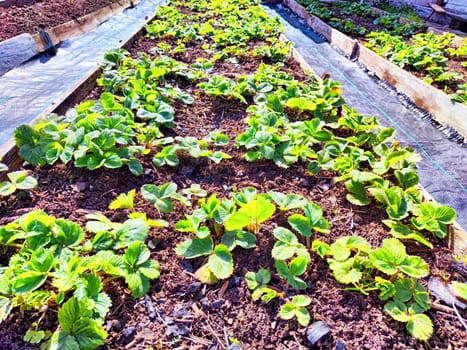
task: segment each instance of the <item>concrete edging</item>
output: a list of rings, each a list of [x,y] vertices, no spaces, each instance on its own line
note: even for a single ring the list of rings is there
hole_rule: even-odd
[[[377,54],[346,35],[328,25],[317,17],[307,12],[305,8],[299,4],[294,0],[284,0],[283,4],[288,7],[291,11],[303,19],[312,30],[322,35],[332,44],[336,46],[346,54],[366,66],[369,70],[373,71],[379,78],[388,82],[410,98],[416,105],[426,110],[432,114],[435,120],[444,125],[450,126],[467,140],[467,106],[463,104],[452,101],[447,94],[415,77],[410,73],[398,67]]]

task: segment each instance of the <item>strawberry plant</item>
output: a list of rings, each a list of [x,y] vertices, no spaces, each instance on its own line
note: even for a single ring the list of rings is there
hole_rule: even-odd
[[[275,206],[263,196],[259,196],[243,204],[236,212],[229,216],[225,223],[225,229],[231,231],[246,228],[249,232],[258,233],[263,222],[269,220],[275,212]]]
[[[8,180],[0,182],[0,197],[5,197],[12,194],[18,190],[27,190],[35,188],[37,185],[37,180],[33,177],[28,175],[28,171],[16,171],[12,172],[8,172],[6,175]],[[8,171],[8,167],[2,163],[0,163],[0,173]]]
[[[159,186],[151,184],[146,184],[141,187],[141,193],[144,199],[148,201],[153,203],[156,208],[161,212],[165,213],[169,213],[173,211],[173,207],[174,205],[173,200],[176,200],[186,206],[190,206],[191,204],[184,196],[180,195],[177,191],[178,186],[174,183],[166,183]]]
[[[292,228],[298,232],[303,236],[306,237],[307,248],[311,248],[311,238],[313,231],[325,234],[329,233],[330,224],[323,216],[322,209],[316,204],[311,202],[304,206],[303,210],[305,215],[298,214],[294,214],[289,217],[288,221]]]
[[[104,344],[107,333],[99,322],[92,317],[92,310],[85,303],[71,297],[60,309],[58,313],[58,317],[60,328],[55,331],[50,340],[49,349],[94,349]]]
[[[266,196],[257,194],[255,190],[247,188],[234,194],[234,200],[218,199],[214,194],[206,199],[199,199],[199,208],[194,211],[192,215],[186,215],[186,219],[178,221],[174,228],[183,232],[193,232],[196,237],[179,243],[176,248],[176,253],[180,256],[191,259],[203,256],[208,256],[207,262],[199,268],[196,274],[199,279],[207,283],[214,283],[219,279],[224,279],[230,276],[233,270],[233,257],[231,253],[237,246],[247,249],[255,248],[256,244],[256,239],[254,234],[259,232],[261,223],[271,218],[275,211],[275,206],[267,200]],[[221,242],[215,245],[215,241]]]
[[[451,208],[437,203],[425,202],[413,207],[413,211],[415,216],[411,221],[412,223],[417,229],[432,232],[439,238],[444,238],[447,234],[447,225],[451,224],[455,221],[456,215],[455,211]]]
[[[299,324],[305,327],[309,324],[311,318],[309,312],[306,308],[311,302],[311,298],[305,295],[294,295],[291,300],[283,305],[280,310],[279,315],[282,319],[288,320],[296,317]]]
[[[103,327],[106,315],[111,305],[111,300],[103,290],[104,276],[108,275],[114,278],[124,278],[134,297],[138,298],[144,295],[149,288],[149,281],[159,277],[159,268],[157,262],[149,260],[149,251],[143,242],[147,233],[145,222],[140,220],[128,221],[123,224],[115,224],[96,214],[90,217],[100,220],[88,222],[87,228],[90,233],[98,232],[91,241],[87,241],[84,232],[79,225],[71,221],[50,216],[42,211],[33,211],[0,228],[0,240],[3,245],[14,247],[17,251],[9,260],[9,265],[2,270],[0,281],[0,321],[4,321],[16,306],[22,310],[43,309],[46,305],[55,306],[58,310],[59,327],[47,341],[47,347],[57,349],[66,348],[93,349],[103,344],[107,335]],[[122,256],[110,249],[127,248]],[[36,341],[42,341],[46,337],[39,332]],[[107,241],[103,240],[107,233]]]
[[[242,95],[238,88],[238,85],[232,79],[216,75],[211,77],[207,82],[198,83],[198,87],[205,91],[209,95],[215,97],[234,98],[239,100],[244,103],[246,103],[245,99]]]
[[[157,166],[162,166],[167,165],[172,166],[176,166],[180,163],[179,155],[184,154],[188,154],[190,157],[197,158],[205,157],[217,164],[223,160],[232,158],[229,155],[221,151],[214,151],[208,148],[212,143],[216,146],[225,146],[229,141],[224,134],[220,133],[214,134],[212,133],[205,138],[200,140],[194,137],[182,137],[178,136],[174,139],[170,138],[166,138],[165,140],[160,140],[165,144],[169,144],[153,156],[153,163]]]
[[[150,251],[142,241],[138,240],[131,243],[123,256],[124,278],[130,289],[134,298],[141,298],[149,289],[151,280],[159,278],[159,267],[158,263],[150,259]]]
[[[109,204],[109,209],[115,210],[116,209],[133,209],[134,205],[134,199],[136,194],[136,190],[132,189],[134,190],[131,190],[127,193],[123,193],[119,195],[118,196],[118,197]]]
[[[302,208],[309,203],[308,202],[305,197],[295,194],[284,194],[280,192],[271,191],[267,194],[277,205],[279,210],[284,212],[289,210]]]
[[[271,273],[265,269],[261,269],[257,272],[247,272],[245,275],[245,279],[247,286],[252,292],[252,299],[255,300],[261,299],[263,301],[267,303],[276,298],[281,296],[281,293],[272,288],[267,285],[271,280]]]
[[[282,227],[277,227],[273,232],[274,237],[277,239],[271,252],[272,257],[276,260],[286,261],[290,259],[295,256],[304,258],[305,261],[310,262],[311,258],[307,248],[301,243],[299,241],[294,233],[287,229]]]
[[[416,279],[427,276],[429,272],[429,265],[418,256],[407,255],[404,245],[398,240],[394,238],[384,240],[381,247],[372,249],[363,238],[357,236],[341,237],[332,246],[318,240],[313,241],[313,248],[321,257],[330,256],[328,262],[334,276],[339,283],[354,285],[347,290],[359,291],[367,295],[371,290],[380,290],[379,296],[381,300],[394,299],[385,305],[385,311],[397,321],[405,323],[409,333],[417,339],[426,340],[430,337],[433,331],[432,321],[423,313],[430,308],[430,303],[428,292]],[[376,274],[376,269],[390,278],[386,279]]]

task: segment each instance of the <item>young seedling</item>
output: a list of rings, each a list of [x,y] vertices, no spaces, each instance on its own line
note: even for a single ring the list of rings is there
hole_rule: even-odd
[[[175,183],[169,182],[159,186],[151,184],[146,184],[141,187],[141,193],[144,199],[148,201],[153,203],[154,205],[160,212],[169,213],[173,211],[173,200],[177,200],[186,206],[190,206],[191,204],[188,200],[177,192],[177,187],[178,187]]]
[[[306,259],[308,262],[311,261],[310,255],[307,248],[302,244],[298,240],[294,233],[285,228],[279,227],[272,232],[274,236],[277,240],[271,252],[273,258],[277,260],[281,260],[285,261],[295,256],[300,256]]]
[[[371,274],[373,269],[369,263],[369,255],[371,248],[367,242],[363,238],[356,236],[349,236],[340,238],[330,246],[316,239],[313,243],[312,249],[318,253],[321,257],[330,256],[332,257],[327,259],[330,268],[333,272],[333,276],[339,283],[346,284],[351,284],[353,287],[346,288],[349,290],[357,290],[368,296],[368,292],[373,289],[371,279]]]
[[[310,315],[306,307],[311,304],[311,298],[307,296],[303,295],[297,295],[293,296],[291,301],[284,304],[281,308],[279,314],[280,317],[286,320],[292,319],[296,316],[298,323],[304,327],[308,326],[310,319]]]
[[[374,267],[386,274],[390,276],[395,275],[401,272],[409,276],[417,278],[426,277],[429,273],[429,266],[421,257],[417,256],[407,255],[405,247],[398,239],[394,238],[384,239],[382,247],[373,250],[370,254],[370,260]]]
[[[323,213],[321,208],[315,203],[309,202],[303,209],[305,215],[298,214],[294,214],[289,217],[288,221],[292,228],[298,232],[303,236],[306,237],[306,245],[309,250],[311,247],[311,238],[313,231],[319,232],[325,234],[329,233],[329,229],[330,225],[328,221],[323,217]]]
[[[278,206],[279,210],[284,212],[289,210],[302,208],[306,206],[308,202],[307,199],[300,195],[294,194],[284,194],[280,192],[270,191],[268,195]]]
[[[131,190],[127,193],[122,193],[114,200],[109,204],[109,209],[113,210],[120,209],[133,209],[134,207],[134,200],[136,192],[136,190],[132,189],[134,190]]]
[[[424,202],[417,206],[413,206],[412,210],[415,216],[411,221],[416,228],[420,230],[426,230],[435,234],[439,238],[444,238],[447,234],[448,226],[454,222],[456,218],[456,212],[452,208],[433,202]]]
[[[409,210],[409,200],[407,196],[401,188],[397,186],[394,186],[389,188],[379,188],[373,187],[369,188],[370,193],[381,203],[386,207],[386,211],[390,219],[397,220],[401,220],[405,218],[409,215],[408,208]]]
[[[399,222],[392,220],[383,220],[383,222],[386,226],[390,228],[390,232],[395,238],[400,239],[414,240],[426,246],[431,249],[433,248],[433,245],[425,238],[421,232],[412,229],[409,225],[405,225]]]
[[[0,197],[5,197],[19,190],[27,190],[35,188],[37,185],[37,180],[33,177],[28,175],[27,171],[16,171],[7,173],[8,180],[6,181],[0,182]],[[0,162],[0,173],[3,172],[8,171],[8,167],[4,164]]]
[[[132,242],[139,241],[145,241],[149,232],[150,226],[145,216],[139,216],[137,215],[127,220],[123,223],[117,223],[113,222],[103,215],[99,214],[89,214],[85,217],[91,220],[86,223],[86,230],[95,234],[91,241],[91,246],[94,251],[106,250],[111,248],[113,249],[117,249],[129,246]],[[165,224],[162,221],[160,226]]]
[[[284,293],[281,293],[270,287],[268,285],[271,279],[271,275],[268,269],[261,269],[256,272],[247,272],[245,276],[246,283],[248,288],[252,291],[252,299],[256,301],[256,300],[260,299],[266,303],[278,297],[284,297]]]
[[[92,317],[92,312],[84,302],[80,302],[76,298],[72,297],[59,309],[58,318],[60,328],[55,331],[50,340],[49,349],[57,350],[62,349],[94,349],[104,344],[107,334],[102,325],[102,323]]]
[[[285,279],[290,286],[296,289],[307,289],[307,283],[298,277],[303,274],[306,270],[308,266],[308,261],[305,257],[301,256],[297,256],[288,263],[282,260],[275,260],[275,265],[278,272],[281,277]]]
[[[422,340],[428,340],[431,336],[433,332],[433,325],[429,317],[422,313],[430,309],[430,301],[428,293],[424,287],[414,279],[400,279],[394,282],[394,301],[387,303],[384,308],[387,313],[396,320],[400,322],[406,323],[406,328],[411,335],[416,338]]]
[[[257,196],[256,198],[241,206],[239,210],[235,212],[226,220],[225,225],[226,230],[230,231],[239,230],[245,228],[249,231],[257,234],[260,229],[260,225],[271,218],[274,214],[276,209],[274,205],[263,196]]]
[[[134,298],[139,298],[143,296],[148,292],[150,285],[150,280],[159,278],[160,273],[159,268],[159,264],[155,261],[150,259],[150,251],[142,241],[135,241],[129,245],[123,257],[124,269],[124,277],[129,287]]]

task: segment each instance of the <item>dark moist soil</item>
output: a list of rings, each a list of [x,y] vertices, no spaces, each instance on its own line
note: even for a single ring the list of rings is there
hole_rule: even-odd
[[[295,322],[287,322],[277,317],[281,302],[276,300],[268,304],[253,301],[244,280],[245,273],[263,268],[275,269],[270,251],[274,243],[272,238],[273,224],[264,225],[257,236],[257,248],[250,250],[235,249],[234,253],[235,269],[232,277],[213,286],[201,285],[192,274],[202,263],[202,259],[182,260],[174,253],[174,246],[186,238],[187,234],[174,231],[173,224],[192,211],[177,204],[173,214],[161,214],[137,194],[134,210],[146,212],[150,218],[162,218],[170,222],[169,228],[151,229],[150,240],[154,245],[151,256],[161,264],[161,278],[153,282],[147,298],[133,299],[121,281],[114,281],[105,287],[113,302],[105,327],[110,335],[102,349],[227,349],[227,343],[238,341],[242,349],[307,349],[306,331]],[[32,191],[29,199],[9,198],[5,203],[0,224],[8,223],[30,210],[41,208],[50,215],[73,220],[84,226],[86,213],[99,211],[114,221],[124,221],[129,213],[125,210],[113,211],[107,209],[109,203],[120,193],[139,188],[146,183],[162,184],[170,180],[182,188],[195,184],[221,197],[247,186],[254,186],[259,192],[276,191],[301,194],[322,206],[325,216],[332,224],[331,234],[318,237],[330,243],[345,235],[361,235],[375,247],[390,235],[381,222],[387,214],[375,205],[362,208],[351,205],[345,198],[346,191],[343,185],[334,181],[335,173],[307,174],[302,163],[283,170],[268,161],[249,163],[242,159],[242,151],[235,148],[232,142],[224,151],[233,157],[217,166],[208,160],[182,159],[178,167],[155,168],[148,157],[144,162],[145,175],[133,177],[127,169],[89,171],[65,165],[40,168],[27,167],[39,182],[38,188]],[[383,310],[384,303],[375,295],[367,296],[347,291],[334,280],[325,261],[313,254],[311,265],[303,277],[310,284],[305,293],[313,299],[310,309],[312,321],[324,321],[331,329],[331,335],[318,344],[319,349],[389,349],[467,349],[467,335],[455,314],[432,310],[427,313],[434,323],[434,334],[429,342],[418,342],[408,335],[403,324],[393,321]],[[239,102],[208,98],[197,87],[178,80],[179,86],[198,98],[189,106],[176,104],[176,121],[175,134],[203,137],[216,128],[229,135],[232,140],[245,129],[246,105]],[[466,280],[444,242],[434,241],[435,249],[429,250],[414,244],[407,244],[409,254],[419,254],[429,263],[433,275],[439,275],[448,280]],[[16,311],[0,327],[0,349],[38,349],[21,339],[31,323],[39,320],[40,313],[28,311],[22,315]],[[253,73],[259,65],[259,60],[250,58],[237,64],[224,62],[215,64],[215,73],[227,73],[231,76]],[[130,53],[146,52],[155,45],[154,41],[143,38],[134,43]],[[289,60],[283,69],[301,79],[307,79],[296,62]],[[188,53],[179,55],[178,59],[189,63],[200,50],[197,43],[191,43]],[[57,321],[52,311],[41,322],[41,329],[55,329]],[[273,276],[272,285],[290,294],[281,280]],[[7,264],[10,252],[1,252],[0,263]],[[101,90],[97,88],[88,96],[96,98]],[[277,218],[279,223],[286,224],[285,219]],[[467,312],[460,311],[465,319]]]
[[[39,31],[40,26],[44,26],[47,29],[68,22],[117,2],[119,0],[38,0],[26,5],[20,6],[13,6],[5,8],[0,7],[0,42],[23,33],[29,33],[33,34]]]

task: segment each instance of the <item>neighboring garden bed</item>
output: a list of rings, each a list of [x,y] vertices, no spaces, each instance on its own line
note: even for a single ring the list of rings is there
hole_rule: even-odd
[[[190,348],[247,349],[287,349],[315,345],[330,348],[367,349],[466,348],[467,344],[461,318],[467,318],[467,310],[439,304],[425,290],[429,279],[440,277],[442,287],[454,282],[455,293],[465,296],[466,265],[456,260],[441,239],[455,218],[454,210],[436,203],[421,203],[416,168],[419,157],[412,149],[396,144],[394,129],[379,127],[375,118],[361,116],[344,105],[339,84],[329,80],[321,81],[302,72],[297,62],[289,57],[290,45],[279,42],[279,20],[271,19],[252,1],[192,1],[160,7],[154,23],[148,26],[149,38],[141,38],[127,53],[121,49],[108,53],[99,86],[67,117],[52,116],[34,127],[22,126],[14,133],[20,155],[27,161],[26,172],[12,173],[0,187],[3,196],[0,263],[5,266],[0,279],[0,343],[14,350],[33,346],[21,340],[26,333],[29,340],[51,341],[53,349],[91,349],[102,344],[105,349]],[[331,328],[327,337],[316,336],[326,327]]]
[[[407,7],[400,9],[402,13],[415,22],[401,21],[401,14],[381,14],[371,7],[371,3],[345,2],[322,3],[318,0],[302,0],[297,1],[310,12],[340,31],[358,39],[365,45],[395,64],[448,94],[455,101],[467,104],[467,39],[461,42],[452,34],[438,35],[431,33],[418,33],[426,28],[413,12],[409,11]],[[391,6],[382,1],[385,10],[392,10]]]
[[[25,33],[33,34],[39,31],[41,25],[47,29],[67,22],[78,18],[114,3],[119,2],[117,0],[37,0],[26,5],[7,7],[6,8],[0,7],[0,42],[20,34]]]

